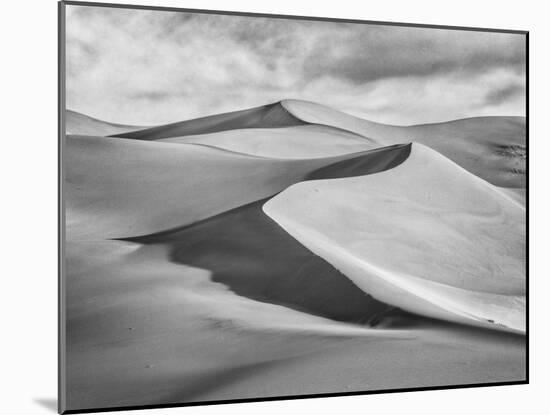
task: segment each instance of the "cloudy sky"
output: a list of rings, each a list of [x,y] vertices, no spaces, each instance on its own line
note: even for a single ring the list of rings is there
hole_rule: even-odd
[[[523,35],[403,27],[200,14],[78,6],[67,6],[67,108],[112,122],[140,125],[159,124],[261,105],[287,98],[303,99],[317,102],[375,121],[397,124],[427,123],[481,115],[525,115],[525,43]]]

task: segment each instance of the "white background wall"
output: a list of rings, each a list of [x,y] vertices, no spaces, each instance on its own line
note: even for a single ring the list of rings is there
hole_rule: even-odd
[[[57,6],[55,0],[12,0],[3,2],[1,13],[1,83],[0,172],[1,186],[0,269],[1,297],[0,412],[8,414],[52,414],[56,395],[57,336],[56,327],[57,243],[56,239],[57,145],[56,127],[57,99]],[[138,413],[205,415],[214,414],[346,413],[395,414],[499,414],[542,413],[547,410],[550,381],[548,352],[550,348],[548,327],[550,292],[545,234],[548,230],[549,194],[547,190],[550,177],[546,152],[550,152],[548,125],[550,116],[548,107],[549,45],[548,13],[542,1],[471,0],[438,1],[422,0],[337,1],[293,0],[256,1],[252,0],[135,0],[138,4],[362,19],[530,30],[530,95],[530,143],[531,207],[530,211],[531,309],[531,386],[522,386],[289,401],[144,411]]]

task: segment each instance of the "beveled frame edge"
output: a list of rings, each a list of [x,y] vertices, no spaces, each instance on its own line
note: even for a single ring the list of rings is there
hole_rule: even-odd
[[[65,83],[66,77],[66,58],[65,54],[66,42],[65,32],[66,15],[65,4],[62,0],[58,5],[58,118],[58,173],[57,177],[58,183],[58,270],[58,386],[58,398],[57,396],[58,413],[64,413],[66,410],[66,357],[66,308],[65,263],[65,214],[64,191],[64,157],[65,131],[66,87]]]
[[[96,7],[116,8],[140,10],[149,10],[173,12],[181,12],[205,14],[228,15],[250,17],[260,17],[284,19],[319,21],[342,23],[353,23],[392,26],[398,26],[450,30],[473,31],[516,34],[528,34],[527,30],[493,28],[473,27],[449,25],[442,25],[400,22],[382,21],[375,21],[358,19],[334,18],[319,16],[306,16],[296,15],[274,14],[250,12],[204,9],[184,8],[179,7],[153,6],[122,3],[92,2],[74,0],[62,0],[59,2],[69,5]]]

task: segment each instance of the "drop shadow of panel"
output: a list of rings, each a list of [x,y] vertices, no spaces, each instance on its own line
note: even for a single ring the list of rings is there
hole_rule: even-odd
[[[56,398],[35,398],[34,401],[37,404],[52,412],[57,413],[58,409],[58,405],[57,400]]]

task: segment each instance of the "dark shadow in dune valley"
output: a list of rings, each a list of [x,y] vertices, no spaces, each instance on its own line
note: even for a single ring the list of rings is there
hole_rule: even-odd
[[[374,299],[355,286],[351,281],[323,259],[317,256],[292,237],[261,210],[266,198],[231,210],[183,228],[124,240],[146,244],[167,244],[170,248],[170,258],[175,262],[212,271],[213,281],[225,284],[237,294],[257,300],[281,305],[336,320],[358,323],[378,323],[380,313],[388,310],[389,306]],[[324,167],[310,174],[308,179],[336,178],[377,173],[395,167],[403,162],[410,153],[410,145],[406,144],[374,150],[357,157]]]
[[[166,244],[170,246],[172,261],[212,271],[213,281],[225,284],[237,294],[261,301],[287,306],[295,309],[341,321],[366,322],[371,317],[389,307],[375,300],[356,287],[352,282],[324,260],[314,254],[289,235],[262,211],[263,199],[213,217],[177,231],[158,235],[146,236],[130,240],[145,244]]]

